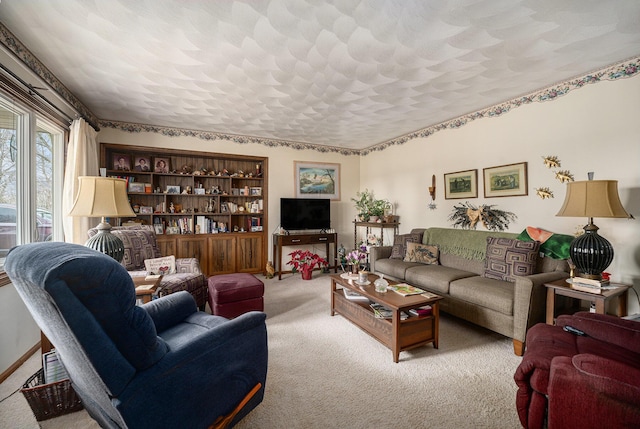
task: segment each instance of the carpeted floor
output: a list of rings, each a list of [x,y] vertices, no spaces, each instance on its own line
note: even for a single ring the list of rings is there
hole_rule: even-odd
[[[235,427],[241,429],[322,428],[385,428],[398,427],[421,428],[520,428],[515,408],[515,386],[513,375],[521,359],[512,353],[512,340],[447,315],[441,314],[439,350],[430,345],[400,354],[400,363],[393,363],[391,351],[339,315],[330,317],[329,277],[316,272],[312,281],[301,281],[299,275],[265,281],[265,305],[269,342],[269,368],[264,401]],[[84,411],[41,422],[39,427],[22,394],[17,393],[0,404],[0,427],[17,428],[98,428]],[[0,399],[20,386],[40,366],[36,355],[0,386]]]

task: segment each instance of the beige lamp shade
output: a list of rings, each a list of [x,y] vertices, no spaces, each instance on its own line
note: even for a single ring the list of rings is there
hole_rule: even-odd
[[[71,216],[100,217],[132,217],[136,216],[132,209],[128,200],[126,180],[122,179],[104,177],[88,176],[79,176],[79,189],[73,206],[69,214]]]
[[[613,180],[591,180],[589,181],[576,181],[567,183],[567,189],[564,203],[557,215],[558,216],[573,217],[604,218],[628,218],[629,216],[622,205],[618,194],[617,181]]]

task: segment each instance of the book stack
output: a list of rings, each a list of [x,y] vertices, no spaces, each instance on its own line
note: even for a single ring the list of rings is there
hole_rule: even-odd
[[[428,305],[426,306],[425,306],[409,310],[409,314],[413,316],[419,317],[423,317],[432,315],[432,307]]]
[[[571,284],[573,289],[577,290],[597,294],[601,294],[603,286],[608,286],[610,282],[607,280],[600,280],[592,279],[581,277],[573,277],[571,280]]]

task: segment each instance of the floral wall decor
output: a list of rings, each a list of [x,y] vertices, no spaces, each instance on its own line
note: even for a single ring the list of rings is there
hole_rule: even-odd
[[[455,205],[452,213],[448,219],[453,222],[453,228],[461,227],[463,229],[476,229],[479,222],[487,229],[493,231],[503,231],[508,228],[509,223],[515,220],[517,217],[514,213],[496,209],[494,205],[481,205],[477,207],[468,202]]]

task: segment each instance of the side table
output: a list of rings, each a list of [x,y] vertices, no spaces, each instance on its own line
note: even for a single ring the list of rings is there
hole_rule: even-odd
[[[152,279],[147,280],[145,276],[141,276],[139,277],[131,277],[134,283],[136,294],[136,298],[142,300],[142,303],[146,303],[151,301],[153,296],[161,282],[163,275]]]
[[[618,298],[618,316],[623,317],[627,315],[627,305],[628,289],[632,286],[630,285],[615,283],[610,284],[616,288],[603,290],[601,293],[591,293],[573,289],[566,279],[563,279],[543,284],[547,289],[546,318],[546,323],[550,325],[554,325],[555,309],[555,297],[559,295],[591,302],[595,304],[596,313],[601,314],[605,314],[606,304],[610,299]]]

